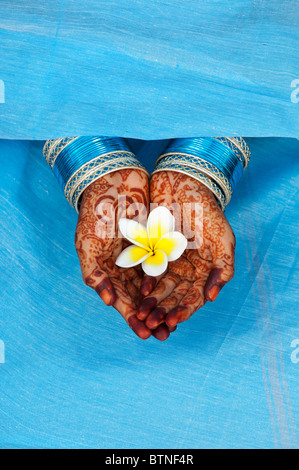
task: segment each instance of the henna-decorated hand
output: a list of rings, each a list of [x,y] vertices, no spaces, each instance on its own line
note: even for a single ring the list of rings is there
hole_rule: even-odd
[[[188,240],[196,244],[196,249],[187,248],[179,260],[168,263],[168,271],[158,278],[145,276],[141,286],[141,293],[145,296],[139,308],[137,317],[144,322],[149,329],[155,329],[161,324],[165,324],[172,329],[179,323],[189,319],[193,313],[203,306],[207,300],[214,301],[222,287],[233,277],[234,269],[235,236],[227,220],[218,205],[212,192],[205,186],[195,179],[180,173],[168,171],[163,171],[153,175],[150,186],[150,194],[151,202],[166,206],[170,209],[174,208],[173,214],[180,226],[176,228],[182,231]],[[195,208],[197,203],[201,208],[201,216]]]
[[[126,240],[118,236],[118,219],[122,217],[133,218],[139,216],[141,220],[147,218],[149,206],[149,195],[148,178],[143,171],[127,169],[114,172],[103,177],[92,184],[84,191],[80,209],[75,239],[76,250],[79,258],[84,282],[98,293],[106,305],[111,306],[118,310],[135,333],[142,339],[147,339],[153,332],[145,326],[144,322],[137,319],[136,314],[140,299],[140,287],[143,275],[140,267],[126,269],[122,269],[115,265],[116,258],[127,244]]]

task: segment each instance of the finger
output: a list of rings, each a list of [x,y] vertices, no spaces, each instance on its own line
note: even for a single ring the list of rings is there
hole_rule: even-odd
[[[155,277],[153,276],[145,275],[142,281],[140,288],[141,294],[144,296],[146,296],[150,294],[159,281],[163,276],[163,275]]]
[[[125,284],[129,281],[130,281],[129,286],[133,293],[134,286],[137,291],[138,289],[138,295],[136,291],[136,293],[132,295],[132,297],[141,300],[141,296],[140,287],[142,282],[143,276],[142,271],[138,269],[138,265],[137,267],[125,268],[126,269],[120,268],[118,268],[118,272],[120,272],[120,276],[114,275],[112,276],[115,277],[120,277],[121,281],[125,283]],[[132,283],[133,285],[131,288]]]
[[[135,269],[135,275],[130,279],[138,290],[141,298],[142,295],[140,289],[141,291],[142,280],[143,282],[144,273],[141,267],[142,266],[137,266],[133,269]]]
[[[167,313],[166,308],[158,306],[150,313],[146,319],[145,323],[148,328],[152,330],[155,330],[160,324],[164,323]]]
[[[157,329],[152,332],[152,335],[157,339],[161,341],[165,341],[170,335],[170,333],[175,331],[177,328],[177,326],[173,327],[169,327],[164,323],[157,328]]]
[[[205,298],[209,301],[214,301],[225,284],[233,278],[234,274],[235,250],[235,237],[231,229],[231,232],[223,237],[222,242],[211,246],[211,250],[213,259],[213,267],[211,270],[205,285],[204,292]]]
[[[84,281],[88,286],[93,288],[99,295],[106,305],[111,306],[115,302],[116,298],[116,293],[114,289],[113,285],[107,274],[96,266],[90,275],[85,277],[83,272],[83,277]]]
[[[133,282],[134,281],[126,280],[124,283],[126,289],[131,298],[133,299],[137,306],[139,304],[142,298],[140,291],[135,285]]]
[[[138,277],[136,277],[131,280],[136,288],[137,288],[140,294],[141,297],[142,295],[142,294],[140,290],[142,282],[142,277],[136,276]]]
[[[186,295],[183,297],[178,306],[171,310],[166,317],[165,321],[167,325],[171,327],[175,326],[179,323],[183,322],[187,320],[200,308],[205,304],[206,300],[204,296],[204,286],[206,281],[206,277],[204,277],[195,281],[192,286],[188,291]]]
[[[145,326],[144,322],[140,321],[137,317],[135,313],[134,315],[130,316],[128,320],[128,324],[138,337],[142,339],[147,339],[151,336],[152,332]]]
[[[172,327],[168,326],[169,331],[170,333],[174,332],[177,328],[177,326]]]
[[[179,283],[180,279],[179,275],[172,272],[168,272],[159,282],[155,288],[151,293],[150,296],[145,298],[142,302],[138,310],[138,314],[137,315],[140,320],[145,320],[151,310],[153,310],[159,302],[169,295],[173,290],[175,286]]]
[[[206,249],[204,250],[186,250],[186,256],[188,260],[192,265],[195,269],[195,280],[203,274],[209,274],[210,271],[213,266],[212,255],[210,251],[211,250]]]
[[[152,333],[153,336],[160,341],[165,341],[170,335],[170,333],[169,329],[165,323],[163,323],[155,330]]]
[[[111,278],[117,296],[115,301],[112,306],[121,314],[133,331],[142,339],[148,339],[151,335],[151,330],[147,328],[145,324],[137,318],[136,313],[136,304],[125,289],[124,285],[119,279]]]
[[[190,281],[185,280],[181,282],[174,288],[173,292],[158,305],[148,316],[146,320],[146,326],[151,329],[156,329],[160,324],[164,322],[167,314],[171,310],[177,306],[181,300],[187,293],[192,284]]]

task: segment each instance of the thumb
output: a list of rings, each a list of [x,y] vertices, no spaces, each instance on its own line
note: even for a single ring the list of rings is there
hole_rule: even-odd
[[[204,292],[205,298],[209,301],[214,301],[217,297],[219,293],[223,286],[233,278],[234,274],[235,250],[235,238],[232,231],[232,236],[222,242],[224,243],[217,243],[216,247],[211,247],[211,251],[213,260],[213,267],[210,272],[204,288]]]
[[[115,301],[117,297],[112,283],[107,274],[101,269],[97,266],[95,266],[91,274],[87,276],[84,275],[85,273],[83,272],[83,279],[86,285],[87,285],[94,289],[98,294],[106,305],[111,306]]]

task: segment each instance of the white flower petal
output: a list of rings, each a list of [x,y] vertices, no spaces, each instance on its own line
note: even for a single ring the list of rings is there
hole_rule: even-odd
[[[152,248],[154,248],[157,242],[161,237],[167,233],[174,231],[175,225],[175,218],[167,208],[163,206],[157,206],[154,210],[150,212],[147,223],[147,231],[151,244]]]
[[[185,250],[187,246],[187,240],[185,236],[179,232],[171,232],[164,235],[156,244],[155,249],[162,250],[166,255],[169,261],[174,261],[178,259],[182,255]]]
[[[162,251],[157,249],[153,255],[149,256],[143,261],[142,266],[143,269],[146,274],[150,276],[158,276],[163,273],[166,269],[168,263],[166,254]]]
[[[130,219],[124,218],[119,218],[119,229],[123,236],[127,239],[132,243],[140,247],[143,247],[149,250],[150,246],[146,227],[140,223]]]
[[[144,248],[134,245],[133,245],[124,249],[120,254],[116,260],[115,264],[120,267],[127,268],[129,268],[137,265],[143,262],[146,258],[150,256],[150,253]]]

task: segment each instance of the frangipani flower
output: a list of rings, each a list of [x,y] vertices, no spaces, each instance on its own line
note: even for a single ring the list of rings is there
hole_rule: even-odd
[[[169,261],[174,261],[179,258],[187,247],[187,240],[183,234],[174,230],[175,226],[175,219],[169,210],[163,206],[159,206],[152,211],[149,215],[146,227],[142,224],[130,219],[122,218],[119,221],[119,229],[123,236],[133,244],[125,249],[117,258],[116,263],[119,267],[127,268],[135,266],[141,263],[144,271],[147,275],[154,276],[158,276],[166,270]]]

